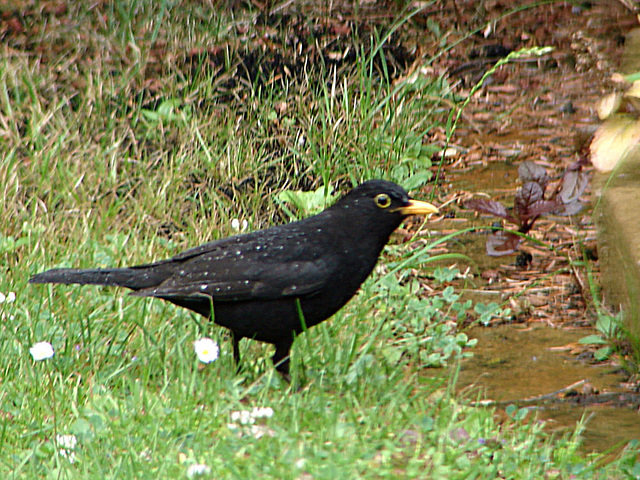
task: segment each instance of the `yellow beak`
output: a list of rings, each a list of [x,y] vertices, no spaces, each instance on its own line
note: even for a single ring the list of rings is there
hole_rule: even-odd
[[[401,207],[396,210],[400,211],[403,215],[427,214],[438,213],[438,208],[433,205],[429,203],[412,199],[407,206]]]

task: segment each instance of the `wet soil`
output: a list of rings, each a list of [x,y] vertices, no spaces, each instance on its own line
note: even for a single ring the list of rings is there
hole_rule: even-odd
[[[479,339],[472,358],[462,363],[458,380],[458,389],[470,398],[483,398],[478,404],[496,406],[501,413],[509,405],[531,408],[551,429],[571,432],[580,420],[587,419],[582,448],[587,452],[596,451],[603,452],[640,437],[640,427],[637,422],[640,395],[622,386],[627,375],[613,362],[593,362],[589,355],[578,342],[585,334],[585,327],[556,328],[537,322],[518,325],[502,325],[491,328],[475,327],[468,332],[470,337]]]

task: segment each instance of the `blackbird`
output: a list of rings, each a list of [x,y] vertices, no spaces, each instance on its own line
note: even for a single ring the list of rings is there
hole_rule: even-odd
[[[239,340],[247,338],[273,344],[276,350],[272,358],[277,370],[288,380],[290,350],[296,335],[332,316],[353,296],[372,271],[384,246],[392,233],[408,215],[436,213],[438,209],[431,204],[411,199],[405,190],[392,182],[372,179],[353,189],[334,204],[317,215],[291,223],[215,241],[190,249],[171,258],[153,263],[123,268],[95,269],[52,269],[31,277],[30,283],[87,284],[125,287],[134,290],[130,295],[160,298],[203,315],[232,332],[234,359],[239,362]]]

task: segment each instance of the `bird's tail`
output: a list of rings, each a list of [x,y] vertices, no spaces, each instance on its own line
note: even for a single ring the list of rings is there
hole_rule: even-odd
[[[152,274],[152,272],[141,272],[140,269],[128,268],[104,269],[76,269],[62,268],[60,269],[53,269],[37,274],[30,278],[29,283],[83,284],[115,286],[121,286],[135,290],[156,286],[159,282],[157,276]]]

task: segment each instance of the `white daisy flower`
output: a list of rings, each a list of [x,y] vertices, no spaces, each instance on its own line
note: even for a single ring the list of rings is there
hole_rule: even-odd
[[[214,361],[218,358],[219,354],[219,348],[218,343],[207,337],[194,341],[194,348],[197,356],[200,361],[204,363],[210,363]]]
[[[16,297],[16,296],[15,292],[9,292],[9,293],[5,295],[4,293],[0,292],[0,303],[11,303],[15,301]]]
[[[58,453],[63,457],[67,458],[70,463],[75,463],[75,454],[74,450],[77,443],[77,439],[75,435],[69,434],[56,434],[56,445],[58,449]]]
[[[207,465],[203,464],[191,464],[187,469],[186,475],[189,479],[194,478],[206,475],[206,474],[210,473],[210,469]]]
[[[270,418],[272,417],[274,412],[272,408],[270,407],[255,407],[251,412],[251,416],[254,418]]]
[[[235,218],[231,220],[231,225],[232,229],[238,232],[242,232],[245,231],[248,227],[248,222],[249,221],[245,220],[240,221],[239,219]]]
[[[233,411],[231,414],[231,420],[234,422],[238,422],[243,425],[251,424],[255,422],[254,418],[249,411],[245,410],[239,411]]]
[[[54,350],[52,346],[49,342],[44,341],[38,342],[33,345],[30,349],[30,353],[35,361],[39,361],[51,358],[54,354]]]

